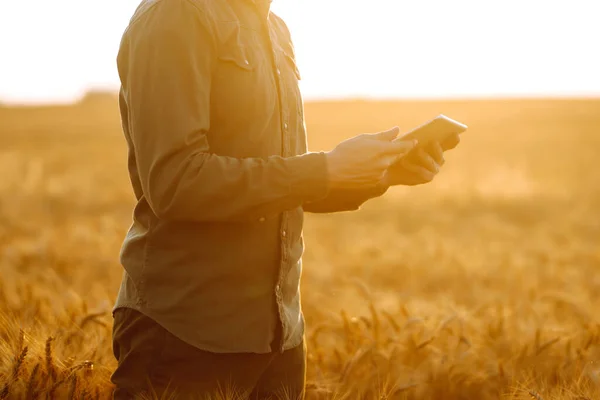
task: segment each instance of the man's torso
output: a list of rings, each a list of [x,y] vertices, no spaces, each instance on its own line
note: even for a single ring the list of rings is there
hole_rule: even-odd
[[[302,207],[287,211],[277,217],[245,222],[219,222],[163,221],[155,216],[145,197],[138,178],[136,152],[131,140],[130,111],[127,102],[128,82],[123,78],[120,102],[124,131],[130,147],[128,164],[133,188],[138,200],[134,213],[134,220],[123,246],[121,258],[125,271],[116,306],[135,308],[154,319],[181,339],[201,349],[217,352],[269,352],[275,326],[281,316],[283,324],[283,349],[296,347],[302,340],[304,323],[300,309],[299,284],[303,246],[301,234],[303,214]],[[275,155],[287,157],[305,153],[307,149],[302,100],[298,85],[299,76],[289,32],[284,23],[264,6],[248,0],[147,0],[142,2],[123,37],[118,61],[120,74],[125,77],[130,64],[128,45],[145,34],[159,21],[177,28],[178,23],[193,24],[194,18],[178,21],[171,19],[170,7],[181,7],[185,13],[192,13],[205,24],[197,27],[212,33],[218,56],[211,77],[202,77],[210,86],[210,125],[208,140],[213,154],[241,158],[265,158]],[[166,108],[172,99],[163,99]]]

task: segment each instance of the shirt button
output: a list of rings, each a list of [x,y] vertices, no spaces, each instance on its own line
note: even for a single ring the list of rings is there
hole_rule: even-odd
[[[248,60],[244,60],[245,65],[249,65],[249,61]]]
[[[260,223],[265,222],[266,218],[265,220],[265,217],[260,217],[259,220]]]
[[[284,128],[287,129],[288,129],[288,124],[286,123],[284,123]]]
[[[285,230],[282,232],[282,236],[285,238],[287,236],[287,232]]]
[[[281,75],[281,73],[280,69],[277,69],[277,75]]]
[[[281,288],[279,284],[277,284],[275,288],[276,292],[280,292],[280,288]]]

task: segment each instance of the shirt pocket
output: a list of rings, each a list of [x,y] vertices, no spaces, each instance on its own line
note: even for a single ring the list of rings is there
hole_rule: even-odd
[[[274,141],[269,129],[264,129],[272,117],[273,110],[277,110],[278,98],[269,55],[261,43],[260,33],[244,26],[237,22],[217,22],[218,43],[217,62],[211,78],[211,126],[216,134],[212,135],[211,146],[218,154],[239,157],[259,157],[272,155],[270,144]]]
[[[224,68],[231,67],[236,67],[246,71],[251,71],[255,69],[256,60],[252,59],[251,48],[251,40],[242,40],[241,26],[236,22],[223,22],[217,24],[217,32],[219,45],[218,60],[220,64],[224,64]],[[223,67],[222,65],[218,67]]]
[[[254,70],[254,65],[250,61],[246,53],[247,53],[246,49],[242,47],[238,48],[232,49],[226,53],[219,56],[219,61],[223,63],[228,63],[233,64],[229,66],[234,66],[243,70],[250,71]]]

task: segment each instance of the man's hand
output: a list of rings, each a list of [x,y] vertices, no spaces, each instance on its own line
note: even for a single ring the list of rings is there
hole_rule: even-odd
[[[407,155],[390,167],[386,173],[382,182],[386,186],[402,185],[413,186],[427,183],[432,181],[439,171],[441,166],[445,163],[444,156],[444,151],[450,150],[456,147],[460,141],[459,135],[456,134],[451,136],[442,143],[437,142],[433,142],[424,147],[418,147],[413,150]]]
[[[363,134],[347,140],[337,145],[335,149],[327,153],[328,172],[331,188],[361,188],[375,185],[381,182],[385,175],[388,168],[410,152],[416,145],[415,141],[409,141],[395,140],[400,130],[396,127],[390,130],[374,134]]]

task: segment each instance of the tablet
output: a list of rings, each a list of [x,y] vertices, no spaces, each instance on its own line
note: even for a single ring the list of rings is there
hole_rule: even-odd
[[[460,134],[467,130],[467,126],[444,115],[440,114],[439,116],[403,135],[398,137],[396,140],[401,140],[414,139],[418,140],[419,145],[425,145],[430,142],[435,141],[442,142],[449,136],[453,134]]]

